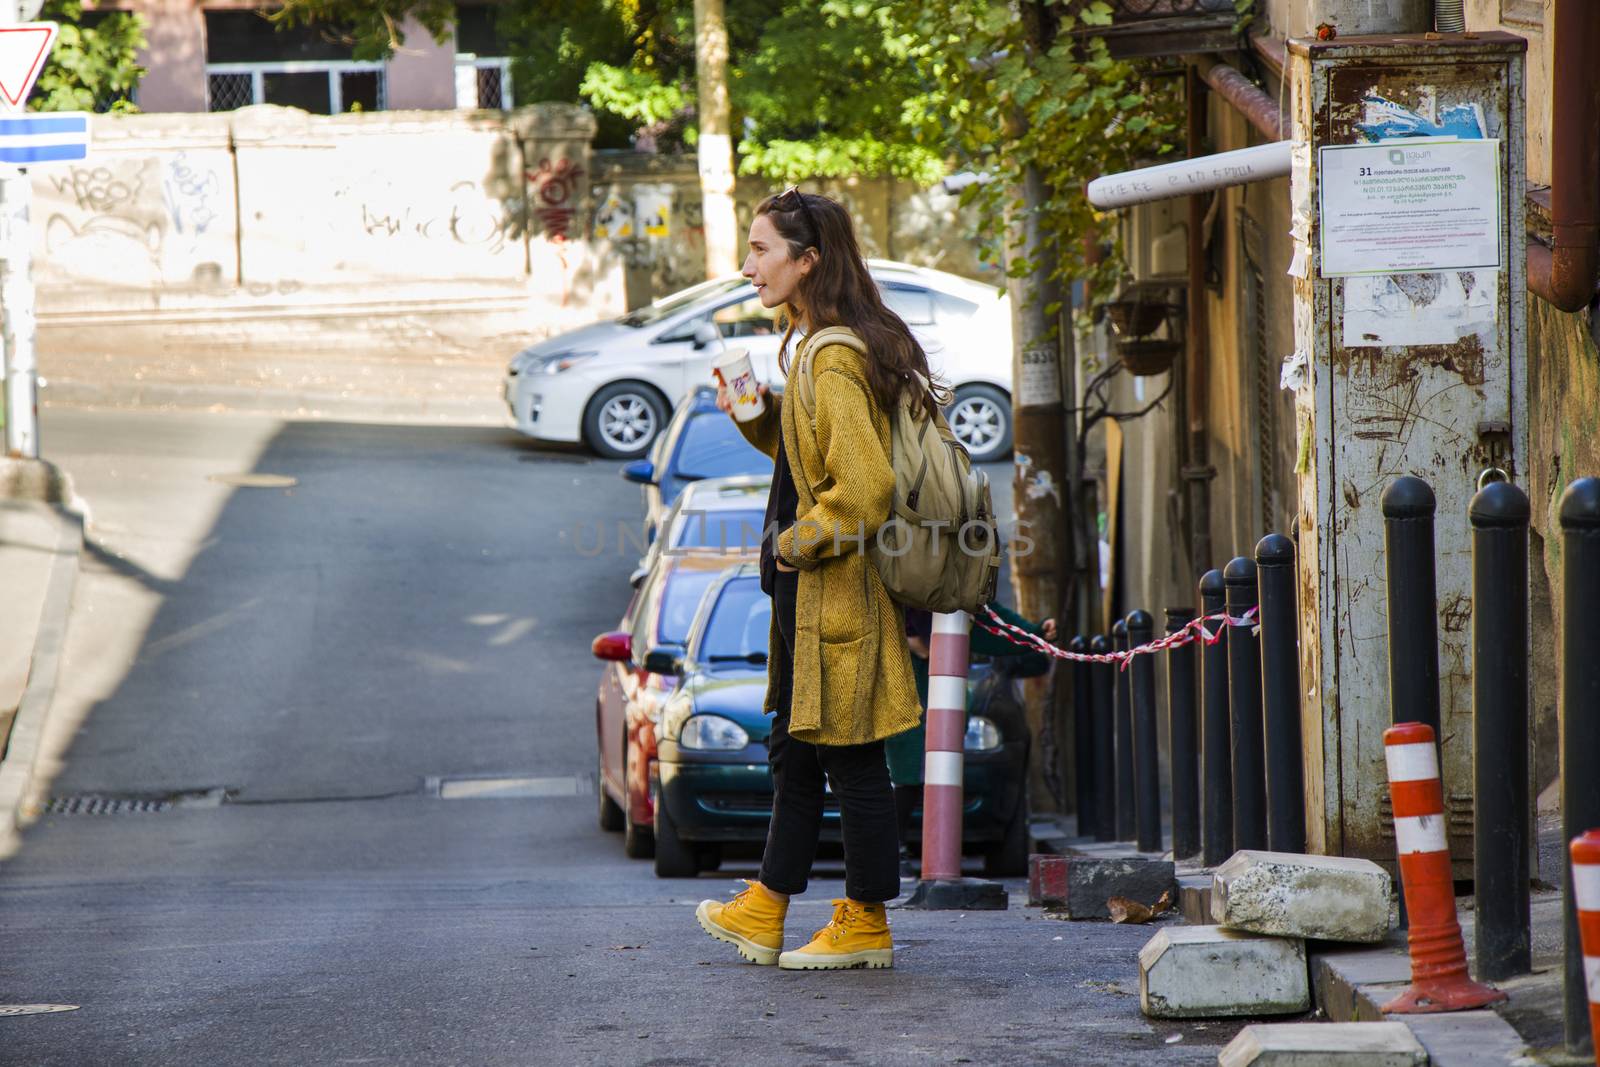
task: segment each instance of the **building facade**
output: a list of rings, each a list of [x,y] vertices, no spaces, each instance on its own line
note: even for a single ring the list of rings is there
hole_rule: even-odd
[[[356,61],[349,46],[317,26],[281,29],[263,17],[269,6],[247,0],[117,0],[96,4],[97,11],[128,10],[145,18],[148,45],[139,59],[148,72],[135,93],[135,102],[146,112],[226,111],[259,103],[293,106],[314,114],[392,110],[435,110],[461,108],[509,109],[513,104],[510,62],[495,33],[493,4],[463,3],[445,41],[437,41],[413,19],[403,24],[404,44],[388,61]]]

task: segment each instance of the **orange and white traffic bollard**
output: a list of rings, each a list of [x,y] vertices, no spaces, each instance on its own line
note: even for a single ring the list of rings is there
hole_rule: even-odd
[[[1465,950],[1456,910],[1442,790],[1433,728],[1424,723],[1402,723],[1385,730],[1384,739],[1399,865],[1410,926],[1411,986],[1381,1009],[1386,1013],[1433,1013],[1472,1009],[1506,999],[1505,993],[1469,978]]]
[[[933,614],[930,647],[923,800],[921,875],[924,881],[960,879],[964,777],[964,743],[967,713],[967,687],[971,617],[964,612]]]
[[[1590,829],[1570,841],[1571,883],[1582,951],[1592,1039],[1595,1045],[1597,1067],[1600,1067],[1600,829]]]

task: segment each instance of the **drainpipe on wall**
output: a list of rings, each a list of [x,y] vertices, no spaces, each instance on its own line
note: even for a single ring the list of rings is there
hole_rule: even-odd
[[[1594,297],[1600,277],[1600,62],[1600,4],[1590,0],[1557,0],[1549,37],[1553,50],[1551,210],[1552,248],[1530,238],[1527,244],[1528,290],[1566,313],[1586,308]]]
[[[1207,429],[1209,399],[1208,376],[1209,349],[1204,224],[1206,205],[1203,193],[1188,197],[1187,242],[1187,290],[1188,362],[1185,369],[1188,433],[1187,462],[1181,471],[1188,497],[1192,580],[1214,566],[1210,521],[1210,483],[1217,471],[1210,465]],[[1206,124],[1205,88],[1196,66],[1187,66],[1187,153],[1192,160],[1203,153]]]
[[[1201,77],[1211,89],[1228,102],[1256,129],[1273,141],[1286,140],[1292,136],[1289,117],[1284,114],[1275,100],[1251,82],[1235,68],[1207,56],[1198,56],[1194,61]]]

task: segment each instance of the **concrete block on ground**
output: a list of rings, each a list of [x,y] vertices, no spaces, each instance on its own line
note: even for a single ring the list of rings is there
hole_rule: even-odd
[[[1235,929],[1287,937],[1367,943],[1382,942],[1388,931],[1391,885],[1389,875],[1375,863],[1362,859],[1245,850],[1237,852],[1214,872],[1210,914],[1214,922]]]
[[[1044,854],[1033,854],[1029,856],[1028,906],[1060,907],[1067,902],[1067,874],[1068,858],[1060,855]]]
[[[1246,1027],[1218,1056],[1219,1067],[1388,1067],[1416,1067],[1429,1063],[1428,1053],[1404,1022],[1376,1022],[1372,1023],[1311,1023],[1257,1024]]]
[[[1201,874],[1182,874],[1178,875],[1179,909],[1185,921],[1191,925],[1208,925],[1212,923],[1210,907],[1210,900],[1212,888],[1212,876],[1208,873]]]
[[[1058,879],[1059,891],[1063,894],[1059,904],[1051,905],[1065,911],[1069,919],[1106,919],[1111,916],[1106,905],[1110,898],[1120,896],[1148,905],[1154,905],[1163,894],[1175,888],[1174,864],[1169,860],[1138,856],[1100,857],[1071,855],[1051,858],[1061,861],[1062,867],[1051,876]]]
[[[1270,937],[1211,926],[1174,926],[1161,929],[1144,947],[1139,954],[1141,1011],[1153,1018],[1192,1018],[1294,1014],[1310,1008],[1310,990],[1304,943],[1297,939]]]

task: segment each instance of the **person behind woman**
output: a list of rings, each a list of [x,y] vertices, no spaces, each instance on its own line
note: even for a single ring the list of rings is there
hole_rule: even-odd
[[[774,790],[771,822],[759,878],[729,902],[702,901],[696,914],[710,936],[735,945],[748,960],[795,970],[892,966],[893,950],[883,902],[898,896],[898,833],[883,739],[916,726],[921,710],[904,634],[904,618],[864,551],[889,513],[893,495],[890,418],[904,398],[936,417],[936,404],[914,375],[929,376],[927,357],[902,320],[885,306],[858,246],[850,216],[842,206],[825,196],[790,190],[759,203],[749,233],[750,252],[743,268],[767,308],[783,307],[788,326],[780,349],[788,396],[795,396],[796,362],[788,357],[796,333],[847,326],[864,341],[868,356],[842,345],[825,345],[811,356],[816,408],[812,420],[764,388],[764,414],[737,425],[749,442],[776,460],[761,549],[762,584],[774,600],[765,709],[774,714],[768,745]],[[822,823],[826,777],[840,806],[846,865],[845,897],[834,901],[833,919],[804,946],[783,953],[783,925],[790,896],[805,891]],[[732,412],[727,390],[719,390],[718,406]]]

